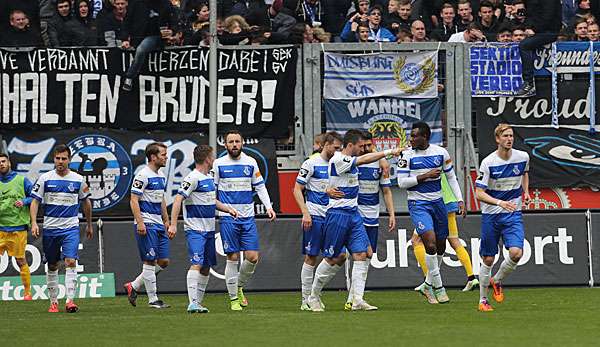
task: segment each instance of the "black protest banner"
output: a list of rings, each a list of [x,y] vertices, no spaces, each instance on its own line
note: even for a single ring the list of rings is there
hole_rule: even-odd
[[[551,81],[538,78],[536,82],[537,96],[529,98],[482,98],[474,99],[474,104],[477,114],[477,134],[480,159],[497,149],[494,137],[494,128],[500,123],[507,123],[513,126],[514,134],[514,147],[528,152],[530,156],[530,185],[534,187],[572,187],[584,185],[600,186],[600,138],[589,134],[590,120],[586,93],[589,85],[588,79],[565,81],[558,84],[558,97],[557,110],[560,127],[556,129],[551,126],[552,114]],[[600,90],[596,88],[596,99],[600,98]],[[596,113],[600,104],[596,102]],[[596,125],[596,131],[600,130]]]
[[[99,127],[135,130],[208,131],[209,115],[208,48],[182,47],[150,53],[130,93],[121,89],[125,73],[132,62],[133,52],[112,48],[80,48],[42,49],[13,51],[0,49],[0,94],[2,98],[0,126],[5,129],[32,129],[45,130],[58,128]],[[292,46],[281,48],[258,48],[235,50],[219,49],[217,118],[221,134],[232,128],[240,129],[245,135],[266,138],[286,138],[294,116],[294,94],[296,79],[297,50]]]
[[[33,133],[29,131],[11,132],[0,132],[0,136],[6,141],[8,151],[15,171],[34,181],[43,173],[53,169],[52,149],[55,145],[65,143],[71,148],[72,154],[71,169],[83,175],[90,188],[93,211],[95,216],[130,216],[129,193],[133,176],[146,164],[144,150],[147,145],[155,141],[165,143],[168,147],[168,163],[162,170],[167,179],[167,193],[165,197],[167,204],[171,205],[183,178],[194,169],[193,150],[197,144],[207,144],[209,139],[197,133],[169,133],[160,131],[146,132],[107,130],[79,129],[58,132],[40,131]],[[244,146],[244,152],[256,159],[277,212],[279,209],[278,176],[274,140],[264,139]],[[262,205],[257,204],[256,213],[265,213]]]

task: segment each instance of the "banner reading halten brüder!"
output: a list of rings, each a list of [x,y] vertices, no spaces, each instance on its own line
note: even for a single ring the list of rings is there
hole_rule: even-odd
[[[361,99],[371,97],[431,98],[437,96],[437,51],[430,52],[408,53],[404,52],[382,53],[363,55],[352,55],[332,53],[325,53],[324,64],[324,99]]]

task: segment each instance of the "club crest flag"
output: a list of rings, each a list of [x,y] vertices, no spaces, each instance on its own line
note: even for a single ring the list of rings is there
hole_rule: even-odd
[[[325,53],[324,66],[324,98],[340,100],[359,99],[375,97],[428,98],[438,97],[437,86],[438,82],[437,75],[437,51],[412,53],[406,52],[381,53],[362,55],[355,55],[332,53]]]

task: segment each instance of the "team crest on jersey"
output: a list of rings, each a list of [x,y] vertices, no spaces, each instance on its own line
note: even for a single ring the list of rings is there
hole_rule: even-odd
[[[249,176],[251,174],[250,169],[248,166],[245,166],[244,169],[244,171],[243,171],[246,176]]]
[[[378,179],[380,175],[380,172],[378,170],[374,170],[372,173],[373,178]]]
[[[111,138],[103,135],[93,134],[78,137],[72,140],[68,145],[73,154],[70,169],[76,172],[84,177],[85,182],[89,188],[93,211],[101,211],[109,208],[117,204],[127,193],[131,184],[132,176],[132,163],[128,154],[120,144]]]
[[[69,187],[67,187],[70,192],[74,192],[75,191],[75,187],[73,183],[71,183],[67,186]]]
[[[518,167],[516,166],[514,166],[513,169],[514,170],[512,170],[515,175],[519,175],[520,173],[520,171]]]
[[[439,166],[441,163],[440,159],[438,158],[440,157],[435,157],[434,160],[434,164],[437,166]]]

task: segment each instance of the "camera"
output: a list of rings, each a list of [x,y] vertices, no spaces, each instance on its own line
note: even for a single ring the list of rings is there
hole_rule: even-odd
[[[522,8],[516,11],[516,15],[518,16],[525,17],[526,15],[526,9]]]

